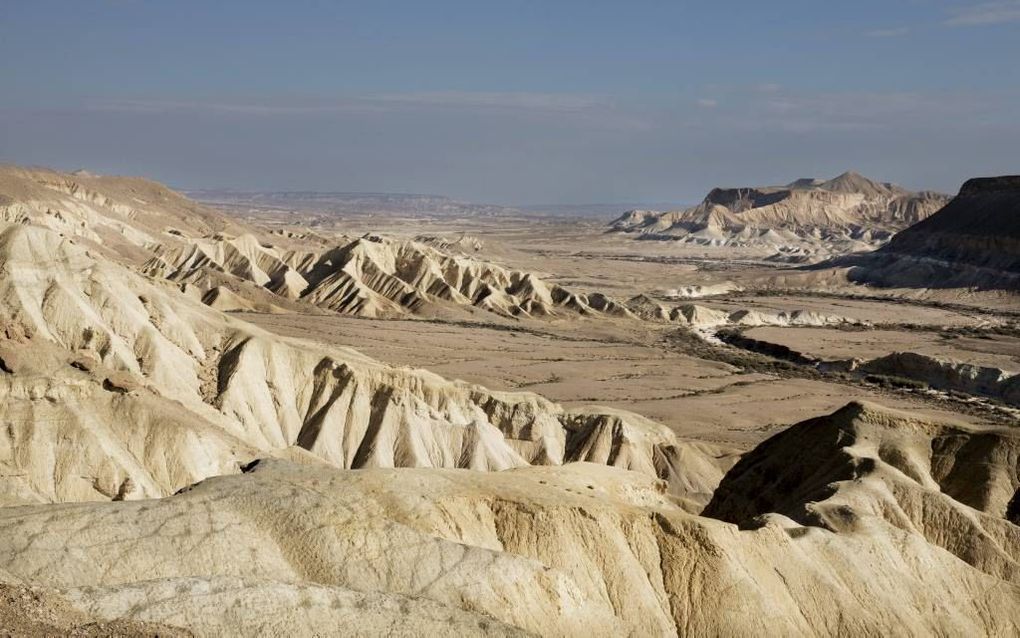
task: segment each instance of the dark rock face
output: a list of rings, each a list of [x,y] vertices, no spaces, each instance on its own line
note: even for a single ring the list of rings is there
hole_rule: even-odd
[[[934,215],[897,234],[880,252],[902,254],[1020,274],[1020,175],[969,179],[960,190],[960,194]]]
[[[714,188],[705,198],[705,203],[722,205],[736,212],[752,208],[770,205],[783,200],[790,196],[790,190],[762,190],[754,188]]]
[[[850,266],[850,280],[882,287],[936,288],[974,288],[978,289],[1020,291],[1020,176],[973,178],[964,183],[958,195],[931,216],[898,233],[883,247],[871,253],[833,260],[819,267]]]
[[[960,195],[968,195],[991,192],[1014,192],[1020,194],[1020,176],[1006,176],[973,178],[964,183],[960,191]]]

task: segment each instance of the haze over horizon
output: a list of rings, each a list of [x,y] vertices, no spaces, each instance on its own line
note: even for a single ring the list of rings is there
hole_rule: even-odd
[[[477,201],[515,205],[614,202],[693,202],[712,186],[784,183],[801,176],[832,177],[847,169],[912,188],[954,192],[968,176],[1015,172],[1020,144],[1020,2],[924,0],[858,2],[852,10],[814,3],[705,7],[654,3],[514,2],[510,3],[314,2],[295,4],[115,1],[65,2],[9,3],[1,27],[0,161],[147,176],[186,189],[305,190],[435,193]]]

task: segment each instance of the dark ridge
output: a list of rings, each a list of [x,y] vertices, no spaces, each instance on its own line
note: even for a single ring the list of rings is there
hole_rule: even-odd
[[[820,362],[815,359],[806,357],[801,353],[783,345],[748,337],[736,330],[723,330],[716,333],[717,337],[727,344],[754,352],[800,365],[813,366]]]
[[[963,196],[983,193],[996,192],[1013,192],[1020,193],[1020,175],[1010,175],[1006,176],[971,178],[962,185],[959,195]]]
[[[972,178],[963,184],[958,195],[932,215],[896,234],[886,245],[871,253],[844,256],[807,267],[811,268],[847,267],[849,280],[881,287],[944,289],[970,288],[980,290],[1020,291],[1020,175],[1006,176]]]
[[[804,189],[815,188],[824,181],[817,178],[800,178],[787,185],[788,188],[795,189]]]
[[[883,250],[887,252],[913,252],[924,249],[931,256],[939,255],[938,247],[949,253],[941,256],[967,261],[985,262],[989,252],[1007,254],[1020,260],[1020,254],[1013,254],[1017,246],[1005,240],[1020,239],[1020,175],[970,179],[961,187],[960,194],[930,217],[897,234]],[[986,246],[973,246],[973,238],[983,238],[990,243]],[[931,241],[938,236],[938,246]]]
[[[764,206],[781,201],[790,195],[789,190],[765,191],[754,188],[714,188],[705,198],[704,202],[725,206],[731,209],[740,209]]]

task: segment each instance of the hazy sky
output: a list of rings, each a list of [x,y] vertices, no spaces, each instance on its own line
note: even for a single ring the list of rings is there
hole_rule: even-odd
[[[0,161],[149,176],[183,188],[300,189],[443,193],[492,203],[545,203],[698,200],[711,186],[776,183],[802,176],[831,176],[848,168],[911,187],[954,191],[968,175],[1020,172],[1020,1],[900,0],[729,2],[606,1],[335,1],[0,0]]]

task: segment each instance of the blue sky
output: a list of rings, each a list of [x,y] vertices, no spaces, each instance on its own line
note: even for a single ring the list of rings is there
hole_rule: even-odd
[[[802,176],[830,176],[849,168],[916,188],[955,190],[967,176],[1020,171],[1020,1],[923,0],[836,2],[467,1],[281,2],[102,0],[0,0],[0,161],[145,175],[185,188],[300,189],[444,193],[477,200],[506,203],[693,201],[714,185],[776,183]]]

